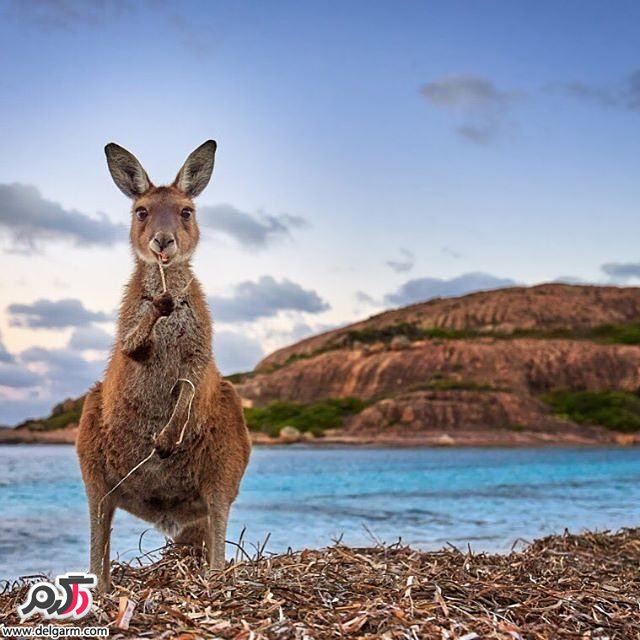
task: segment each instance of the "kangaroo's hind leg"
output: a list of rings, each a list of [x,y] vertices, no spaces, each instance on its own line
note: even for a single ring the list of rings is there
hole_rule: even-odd
[[[89,504],[91,533],[90,538],[90,572],[96,575],[98,579],[98,591],[107,593],[111,588],[110,561],[110,545],[111,529],[115,507],[111,500],[106,500],[102,503],[98,500],[89,499]]]
[[[226,535],[230,506],[230,502],[220,495],[216,495],[209,503],[209,536],[207,542],[207,553],[209,568],[217,571],[225,568],[225,553]]]
[[[112,520],[116,505],[110,496],[107,496],[108,490],[100,462],[102,458],[100,440],[102,432],[101,383],[97,383],[88,393],[84,402],[76,445],[88,501],[91,533],[90,544],[90,572],[98,576],[98,589],[104,592],[110,590],[110,540]]]

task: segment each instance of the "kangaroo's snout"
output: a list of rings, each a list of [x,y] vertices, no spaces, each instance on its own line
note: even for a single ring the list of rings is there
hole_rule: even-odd
[[[154,254],[158,255],[163,263],[168,263],[177,253],[177,244],[173,233],[163,231],[159,231],[154,234],[149,244],[149,248]]]
[[[156,248],[162,251],[171,245],[175,243],[175,239],[173,234],[162,232],[158,232],[153,236],[152,241],[152,248]]]

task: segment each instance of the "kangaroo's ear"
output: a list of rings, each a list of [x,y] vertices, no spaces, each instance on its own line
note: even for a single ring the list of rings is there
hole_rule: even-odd
[[[208,140],[191,153],[180,170],[173,184],[173,185],[190,197],[196,197],[203,191],[209,182],[213,171],[215,154],[217,146],[215,140]]]
[[[127,196],[133,199],[137,198],[148,190],[153,186],[147,174],[138,160],[128,151],[122,147],[114,143],[110,143],[105,146],[105,151],[110,172],[115,183],[122,192]]]

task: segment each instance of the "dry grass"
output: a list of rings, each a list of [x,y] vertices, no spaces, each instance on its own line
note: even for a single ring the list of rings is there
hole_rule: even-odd
[[[640,640],[640,529],[626,529],[615,534],[601,533],[555,536],[536,541],[522,552],[500,555],[462,553],[454,549],[426,553],[399,546],[356,549],[338,545],[325,550],[299,552],[232,563],[225,572],[205,577],[196,559],[177,547],[167,548],[159,561],[149,566],[114,565],[115,592],[106,597],[96,597],[94,613],[81,624],[110,624],[111,638],[134,637],[156,638],[308,639],[354,638],[466,640],[483,639],[541,639]],[[24,598],[28,587],[21,583],[0,595],[0,622],[16,624],[15,608]],[[121,597],[137,603],[128,630],[117,629],[116,620]]]

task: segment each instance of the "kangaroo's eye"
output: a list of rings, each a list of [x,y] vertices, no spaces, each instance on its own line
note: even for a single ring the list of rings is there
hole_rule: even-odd
[[[189,220],[191,218],[193,210],[187,207],[182,209],[181,213],[181,217],[185,220]]]
[[[138,220],[143,221],[148,217],[148,211],[143,207],[138,207],[135,212],[137,216]]]

